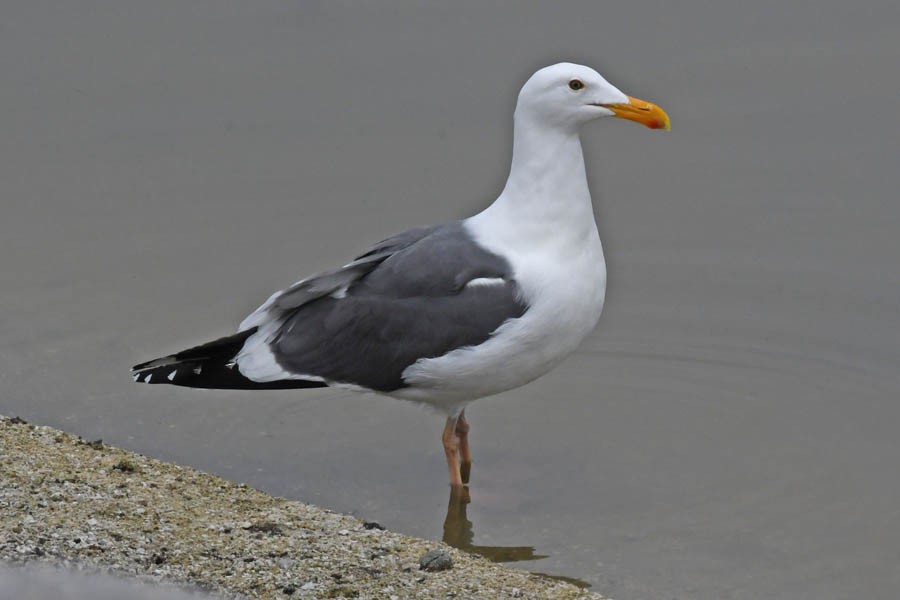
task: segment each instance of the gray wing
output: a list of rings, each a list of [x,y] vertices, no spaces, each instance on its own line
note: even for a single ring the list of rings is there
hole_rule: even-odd
[[[279,321],[267,345],[279,367],[293,376],[315,376],[330,382],[350,383],[378,391],[390,391],[403,387],[402,372],[420,358],[438,357],[454,349],[484,343],[505,320],[520,317],[528,307],[519,299],[509,262],[478,245],[459,222],[439,227],[412,230],[383,242],[345,267],[301,282],[271,300],[266,318]],[[466,286],[476,277],[495,280],[492,285]]]
[[[291,311],[319,298],[344,291],[355,282],[368,274],[382,262],[396,252],[415,243],[433,232],[438,227],[421,227],[411,229],[381,241],[346,265],[340,268],[316,274],[300,281],[286,289],[275,293],[263,304],[241,322],[238,331],[243,331],[283,317]]]

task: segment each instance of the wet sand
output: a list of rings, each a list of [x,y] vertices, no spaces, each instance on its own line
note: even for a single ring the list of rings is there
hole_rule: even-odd
[[[516,566],[580,579],[617,599],[893,598],[900,584],[896,422],[900,416],[900,329],[898,260],[900,127],[897,118],[900,10],[894,2],[629,3],[428,7],[211,1],[128,4],[90,0],[74,6],[18,1],[6,4],[1,39],[0,224],[0,411],[237,480],[272,493],[371,518],[394,530],[433,539],[442,538],[448,498],[439,439],[441,418],[388,399],[337,392],[220,393],[133,385],[129,365],[227,333],[268,294],[312,272],[344,262],[367,245],[408,226],[453,220],[477,211],[495,197],[507,173],[515,92],[535,68],[563,59],[591,64],[627,93],[660,103],[672,117],[673,131],[665,136],[625,122],[597,122],[583,133],[589,174],[610,270],[608,302],[600,325],[577,354],[540,382],[471,406],[474,471],[466,517],[474,546],[528,548],[541,557]]]

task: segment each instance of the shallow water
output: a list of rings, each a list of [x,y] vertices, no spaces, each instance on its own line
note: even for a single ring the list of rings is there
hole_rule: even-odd
[[[216,600],[220,598],[197,590],[182,589],[148,582],[136,582],[98,572],[81,572],[46,566],[34,566],[15,568],[0,565],[0,597],[5,600],[36,599],[52,598],[58,600],[120,600],[125,597],[134,600]]]
[[[217,2],[126,4],[88,1],[67,7],[15,1],[7,7],[0,37],[2,220],[0,224],[0,411],[200,468],[271,491],[366,517],[396,530],[506,553],[527,569],[576,578],[618,599],[894,598],[900,581],[899,441],[900,292],[897,185],[900,9],[892,2],[640,3],[601,7],[585,2],[526,9],[522,5],[373,9],[353,5]],[[133,385],[129,365],[227,332],[274,289],[344,260],[400,228],[466,217],[493,199],[506,178],[515,92],[532,70],[563,58],[591,64],[629,94],[657,102],[670,113],[675,130],[665,135],[622,122],[595,123],[584,134],[589,173],[611,273],[608,304],[600,325],[581,350],[551,374],[528,387],[478,402],[469,409],[475,458],[470,504],[450,510],[439,438],[443,418],[397,401],[336,391],[242,393]]]

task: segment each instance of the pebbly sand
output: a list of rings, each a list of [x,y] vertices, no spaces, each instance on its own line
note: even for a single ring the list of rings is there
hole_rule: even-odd
[[[27,565],[32,571],[3,568],[0,574],[12,581],[11,573],[42,573],[43,564],[117,576],[230,598],[518,598],[602,599],[598,595],[564,582],[505,567],[439,543],[385,531],[379,525],[310,505],[279,498],[214,476],[71,435],[49,427],[31,425],[17,418],[0,417],[0,568]],[[429,568],[445,570],[425,570],[420,559],[431,550]],[[0,583],[0,596],[11,591]]]

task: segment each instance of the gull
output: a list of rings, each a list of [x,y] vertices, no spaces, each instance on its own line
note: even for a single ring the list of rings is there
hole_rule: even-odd
[[[442,436],[451,486],[468,484],[472,461],[465,408],[472,401],[523,386],[548,372],[575,350],[596,325],[604,304],[607,277],[603,249],[594,218],[580,136],[582,125],[608,116],[630,120],[654,129],[670,129],[669,117],[656,105],[624,94],[591,68],[563,62],[539,70],[521,88],[515,109],[512,160],[507,183],[496,200],[476,215],[447,224],[411,229],[381,241],[344,266],[308,277],[274,294],[239,324],[238,333],[132,367],[135,382],[219,389],[276,389],[332,387],[372,392],[427,405],[447,416]]]

